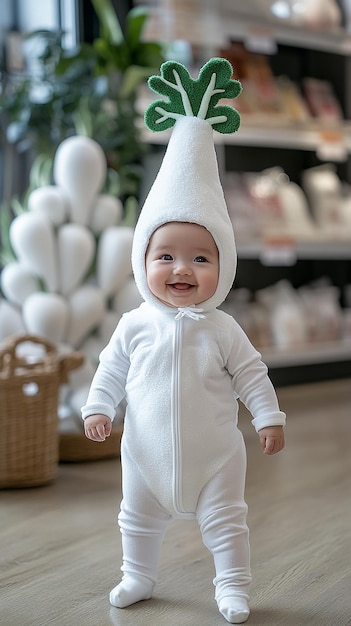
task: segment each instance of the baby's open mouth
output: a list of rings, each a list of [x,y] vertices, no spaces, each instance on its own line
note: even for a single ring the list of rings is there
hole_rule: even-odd
[[[169,287],[178,291],[183,291],[188,290],[194,287],[195,286],[188,283],[172,283],[174,284],[169,284]]]

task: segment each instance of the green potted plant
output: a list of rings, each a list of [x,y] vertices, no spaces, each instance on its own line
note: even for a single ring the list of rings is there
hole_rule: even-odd
[[[140,177],[140,157],[145,149],[137,123],[138,115],[135,105],[137,89],[141,81],[158,69],[163,60],[162,48],[159,43],[144,42],[141,37],[149,13],[143,8],[132,9],[127,16],[124,34],[110,0],[91,0],[99,19],[100,35],[92,44],[81,43],[75,51],[65,50],[62,45],[62,33],[41,30],[30,34],[28,38],[41,44],[41,51],[38,57],[38,70],[36,74],[24,73],[11,75],[2,67],[3,87],[0,96],[0,117],[2,141],[4,148],[14,144],[20,152],[31,151],[33,155],[33,165],[30,182],[30,187],[49,179],[51,172],[52,158],[58,146],[65,138],[75,134],[89,136],[100,144],[106,155],[115,192],[121,197],[137,196]],[[7,185],[8,195],[12,195],[11,185]],[[7,170],[6,179],[11,174]]]
[[[157,70],[163,59],[161,45],[142,42],[142,30],[148,15],[144,10],[134,9],[128,15],[124,35],[109,0],[92,0],[99,19],[101,35],[93,44],[81,44],[78,50],[70,52],[63,49],[61,34],[42,31],[30,35],[42,42],[38,76],[7,76],[0,101],[1,137],[6,146],[29,152],[33,160],[28,188],[21,202],[11,194],[0,212],[2,240],[1,250],[3,270],[0,275],[0,341],[12,334],[31,333],[54,341],[59,348],[76,347],[86,356],[84,367],[77,370],[65,393],[65,411],[68,415],[63,428],[81,431],[81,422],[78,411],[92,377],[98,355],[120,316],[140,301],[130,268],[131,246],[141,170],[140,157],[144,150],[135,102],[139,82]]]

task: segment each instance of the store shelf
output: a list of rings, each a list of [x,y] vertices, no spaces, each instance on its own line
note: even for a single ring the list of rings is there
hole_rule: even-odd
[[[260,241],[250,242],[237,242],[237,251],[239,259],[259,259],[266,265],[288,265],[299,259],[304,260],[346,260],[351,259],[351,239],[341,241],[323,241],[319,242],[311,241],[291,243],[287,242],[286,243],[277,241],[264,243]]]
[[[238,15],[239,9],[235,8],[235,16],[228,12],[224,12],[221,16],[221,24],[223,36],[228,39],[243,41],[249,46],[254,47],[256,41],[256,47],[263,46],[265,38],[279,44],[310,49],[323,51],[343,55],[349,55],[351,51],[351,36],[344,28],[336,28],[332,30],[314,29],[301,28],[297,26],[290,25],[282,20],[263,20],[261,16]],[[268,48],[268,40],[266,45]]]
[[[235,6],[220,7],[207,3],[205,10],[199,11],[188,6],[188,10],[175,9],[170,13],[169,8],[161,5],[156,8],[151,6],[151,15],[145,34],[146,39],[156,39],[167,42],[179,39],[187,40],[194,45],[203,45],[220,47],[227,45],[230,40],[240,41],[244,42],[247,48],[257,52],[271,54],[275,53],[277,44],[286,45],[308,49],[318,50],[346,56],[351,53],[351,35],[344,28],[340,27],[326,29],[314,27],[306,28],[295,25],[284,19],[269,18],[268,13],[248,11],[235,2]]]
[[[215,145],[230,145],[264,147],[271,147],[309,151],[324,152],[325,156],[330,160],[340,161],[346,158],[351,152],[351,122],[347,121],[339,126],[330,128],[314,123],[302,125],[286,124],[278,124],[271,119],[266,119],[265,123],[252,125],[242,122],[240,129],[237,133],[226,135],[219,133],[214,134]],[[158,145],[167,145],[171,134],[171,130],[154,133],[142,128],[143,140],[147,143]]]
[[[305,346],[297,346],[296,348],[282,349],[261,349],[262,358],[269,368],[278,368],[330,363],[341,361],[351,361],[351,339],[343,341],[327,342],[319,344],[309,344]]]
[[[348,59],[351,55],[351,34],[344,29],[322,30],[301,28],[269,16],[268,10],[256,1],[248,0],[244,3],[221,0],[216,3],[206,2],[203,8],[197,0],[186,4],[158,0],[153,30],[152,36],[167,41],[186,40],[198,50],[203,49],[205,57],[218,54],[232,42],[243,42],[247,50],[265,55],[282,55],[274,67],[280,72],[287,58],[286,72],[289,76],[289,52],[284,46],[305,50],[303,57],[297,50],[299,65],[292,68],[292,80],[296,80],[297,72],[302,81],[305,71],[319,78],[336,82],[337,91],[344,113],[349,119],[334,124],[313,118],[305,122],[297,122],[284,115],[263,115],[263,108],[258,107],[258,115],[242,114],[240,131],[231,135],[214,134],[221,174],[231,171],[249,170],[252,163],[252,171],[262,171],[266,152],[268,166],[280,164],[291,178],[298,181],[300,172],[320,162],[334,163],[338,174],[350,182],[351,130],[350,94],[347,88]],[[350,281],[351,239],[334,229],[324,235],[317,227],[311,234],[303,233],[300,240],[288,237],[250,241],[247,233],[237,237],[238,260],[261,261],[254,270],[260,275],[251,276],[251,263],[242,263],[241,284],[253,289],[259,289],[259,285],[286,276],[296,285],[311,283],[327,274],[331,281],[341,292]],[[285,384],[292,382],[305,382],[314,376],[331,376],[351,367],[351,337],[347,340],[317,344],[311,343],[287,349],[268,348],[262,351],[263,358],[277,379]],[[152,133],[142,128],[144,141],[155,146],[167,146],[172,131]],[[146,90],[140,94],[140,111],[144,111],[153,97]],[[315,72],[318,63],[325,63],[325,69]],[[277,266],[272,272],[267,266]],[[295,268],[283,268],[297,264]],[[310,262],[296,263],[300,260]]]

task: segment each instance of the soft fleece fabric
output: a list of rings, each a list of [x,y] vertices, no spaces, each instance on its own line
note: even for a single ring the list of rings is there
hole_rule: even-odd
[[[279,409],[275,393],[259,355],[234,319],[222,311],[212,309],[204,318],[193,320],[186,316],[176,320],[177,310],[163,305],[164,310],[157,309],[148,303],[143,303],[139,308],[124,315],[109,343],[100,356],[100,361],[82,417],[101,412],[113,419],[117,405],[126,394],[127,404],[122,449],[141,471],[147,484],[165,509],[176,515],[194,514],[199,494],[204,486],[230,459],[236,447],[239,435],[237,427],[237,397],[241,398],[254,417],[254,426],[258,430],[266,426],[284,424],[285,416]]]
[[[172,221],[192,222],[205,226],[212,235],[219,251],[220,275],[217,291],[211,299],[201,305],[207,311],[219,306],[225,299],[232,286],[236,271],[237,259],[233,228],[228,212],[220,180],[214,144],[212,127],[205,121],[194,117],[183,117],[176,122],[160,170],[143,206],[135,231],[132,254],[133,271],[138,288],[143,298],[162,311],[165,307],[149,291],[146,280],[145,265],[145,255],[150,237],[154,230],[163,224]]]
[[[213,553],[216,574],[214,581],[219,611],[233,624],[247,620],[250,579],[249,547],[244,492],[246,464],[245,447],[237,423],[238,397],[244,402],[253,416],[253,424],[257,431],[266,426],[285,425],[285,414],[280,411],[275,393],[259,354],[234,319],[218,309],[232,287],[236,269],[236,251],[233,231],[220,182],[211,126],[205,120],[188,116],[177,120],[159,173],[142,209],[135,231],[132,255],[132,264],[137,286],[145,302],[137,309],[123,316],[103,353],[81,416],[101,413],[113,420],[118,403],[125,397],[127,404],[121,450],[123,493],[119,523],[122,535],[124,577],[121,584],[111,591],[110,602],[119,607],[150,597],[156,576],[162,538],[167,525],[174,517],[197,518],[205,546]],[[161,225],[171,221],[192,222],[204,226],[212,235],[218,248],[220,268],[217,290],[211,298],[197,307],[172,308],[159,301],[148,289],[145,267],[145,255],[151,235]]]

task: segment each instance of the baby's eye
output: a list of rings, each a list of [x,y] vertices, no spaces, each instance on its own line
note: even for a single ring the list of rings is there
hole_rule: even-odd
[[[173,260],[173,257],[169,254],[163,254],[160,258],[160,260],[171,261]]]
[[[206,263],[207,261],[206,257],[202,256],[197,256],[196,258],[195,256],[194,262],[199,263]]]

